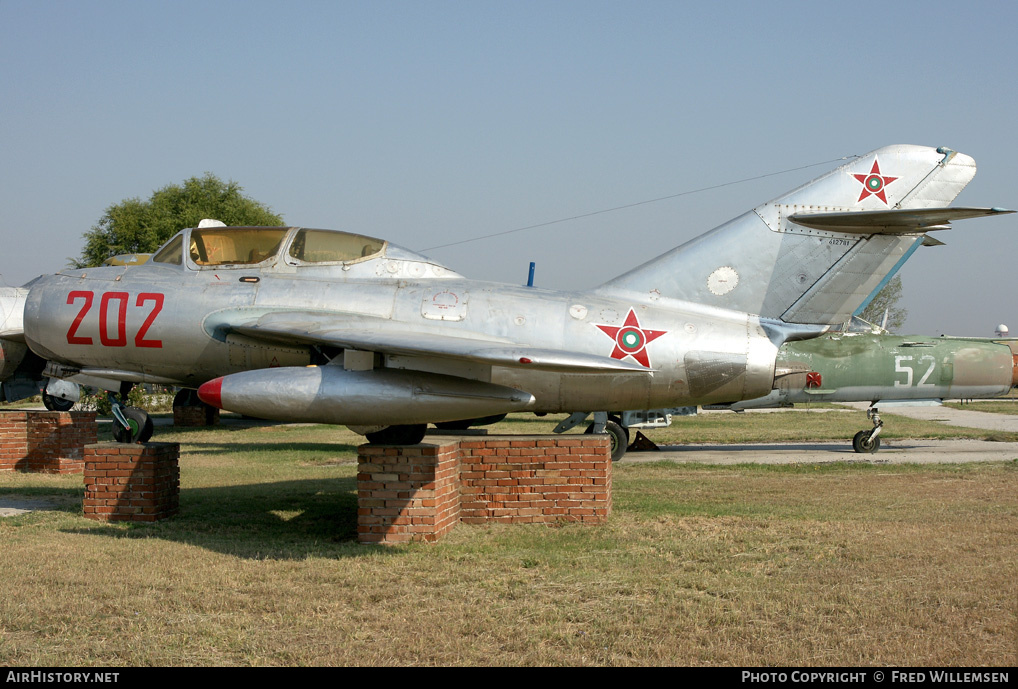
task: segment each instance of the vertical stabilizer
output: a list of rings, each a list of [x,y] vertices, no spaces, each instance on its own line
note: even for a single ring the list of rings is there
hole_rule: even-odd
[[[896,144],[866,154],[681,246],[601,286],[603,291],[653,294],[747,312],[792,323],[831,324],[847,321],[863,301],[929,229],[905,211],[915,209],[946,208],[976,174],[973,158],[945,149]],[[845,213],[861,213],[858,223],[845,223]]]
[[[23,362],[28,354],[28,349],[24,341],[23,313],[27,290],[22,288],[0,287],[0,402],[10,402],[38,392],[38,385],[27,384],[23,381],[15,379]]]
[[[28,293],[27,289],[19,287],[0,287],[0,338],[7,338],[24,341],[24,327],[23,322],[25,301]]]

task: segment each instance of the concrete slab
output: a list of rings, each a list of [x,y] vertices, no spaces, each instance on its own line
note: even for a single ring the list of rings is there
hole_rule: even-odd
[[[67,505],[69,501],[56,498],[36,498],[13,494],[0,496],[0,518],[4,517],[17,516],[38,510],[54,510],[59,509]]]
[[[916,419],[939,422],[947,425],[1013,432],[1018,432],[1018,415],[991,413],[973,410],[961,410],[939,405],[937,406],[888,406],[880,408],[881,415],[888,414],[894,414]],[[867,403],[845,403],[845,406],[865,410],[870,405]]]

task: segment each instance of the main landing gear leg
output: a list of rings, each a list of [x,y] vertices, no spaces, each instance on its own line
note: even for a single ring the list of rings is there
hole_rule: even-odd
[[[867,417],[873,422],[873,429],[860,431],[853,437],[853,449],[858,453],[874,453],[880,448],[880,440],[879,436],[883,427],[883,423],[880,418],[878,408],[872,407],[867,410]]]
[[[611,461],[618,461],[624,455],[629,444],[629,430],[622,425],[620,417],[603,412],[594,412],[593,419],[584,432],[586,434],[605,433],[609,435],[611,443]],[[553,429],[553,433],[562,433],[585,421],[590,414],[589,412],[575,412],[562,421]]]

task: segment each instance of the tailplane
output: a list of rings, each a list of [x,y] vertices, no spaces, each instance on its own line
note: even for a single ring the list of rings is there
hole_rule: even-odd
[[[887,275],[893,273],[922,242],[939,243],[925,235],[929,230],[946,229],[952,220],[1011,212],[995,209],[946,208],[976,174],[974,159],[947,149],[895,144],[864,155],[681,246],[601,286],[603,291],[648,293],[761,315],[797,324],[832,324],[846,322]]]

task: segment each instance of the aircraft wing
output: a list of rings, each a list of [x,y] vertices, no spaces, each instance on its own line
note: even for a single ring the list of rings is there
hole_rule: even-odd
[[[931,230],[946,229],[950,222],[957,220],[1014,213],[1015,211],[996,208],[945,207],[939,208],[900,209],[874,211],[823,213],[795,213],[788,218],[797,224],[815,229],[856,234],[902,234],[919,233]]]
[[[571,351],[536,347],[478,333],[423,325],[409,331],[407,324],[365,315],[284,312],[267,314],[255,321],[237,325],[219,326],[220,330],[260,340],[283,344],[312,344],[406,356],[436,357],[489,365],[568,373],[608,374],[631,373],[647,374],[653,371],[637,364],[607,357]]]

